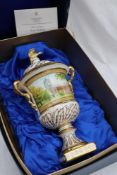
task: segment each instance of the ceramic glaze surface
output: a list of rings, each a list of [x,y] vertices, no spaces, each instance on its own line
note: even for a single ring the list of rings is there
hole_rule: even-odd
[[[89,149],[85,149],[85,144],[87,147],[87,143],[84,142],[75,136],[75,129],[72,125],[71,123],[75,120],[79,113],[79,106],[74,97],[74,95],[71,83],[74,77],[74,69],[72,66],[68,66],[60,63],[57,63],[42,61],[37,57],[40,53],[34,52],[36,51],[32,48],[29,52],[29,56],[31,63],[31,64],[26,70],[24,76],[21,81],[15,81],[14,84],[15,91],[26,98],[31,106],[36,110],[38,111],[40,123],[47,128],[52,129],[58,129],[60,137],[63,139],[63,148],[62,148],[64,155],[62,159],[67,162],[75,159],[86,154],[95,150],[96,148],[95,144],[93,143],[89,145]],[[80,148],[83,148],[82,151],[82,154]],[[67,80],[67,76],[69,76],[68,78]]]
[[[64,101],[64,99],[71,98],[73,98],[74,97],[73,92],[71,87],[66,79],[66,75],[62,73],[51,73],[53,74],[48,74],[45,76],[38,79],[34,81],[32,80],[31,84],[28,87],[34,98],[38,108],[41,112],[41,110],[45,105],[51,104],[49,103],[59,102],[60,99]]]
[[[71,122],[75,120],[79,113],[79,106],[77,102],[75,101],[71,101],[69,102],[57,105],[54,106],[45,111],[40,117],[40,122],[46,127],[50,129],[56,129],[58,128],[65,123],[67,123]]]

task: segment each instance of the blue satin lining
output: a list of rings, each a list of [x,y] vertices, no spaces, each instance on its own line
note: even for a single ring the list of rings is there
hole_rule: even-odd
[[[49,130],[44,128],[39,122],[37,113],[32,109],[26,100],[22,97],[16,94],[13,89],[13,81],[18,80],[22,77],[24,70],[28,67],[29,63],[28,53],[29,49],[34,48],[38,51],[42,51],[43,53],[42,59],[46,59],[51,61],[60,62],[68,65],[70,64],[67,58],[64,53],[58,50],[48,48],[45,44],[41,42],[36,42],[38,43],[34,43],[16,47],[15,52],[12,58],[8,61],[0,64],[0,91],[2,96],[4,100],[4,104],[7,111],[9,120],[14,130],[17,139],[19,143],[20,149],[23,156],[23,160],[33,175],[44,175],[53,172],[62,168],[64,166],[59,162],[62,142],[55,131]],[[76,135],[83,140],[89,142],[95,142],[97,146],[97,151],[94,153],[97,153],[106,148],[117,142],[117,138],[112,130],[110,125],[107,122],[104,117],[104,112],[100,107],[97,101],[92,98],[90,94],[88,94],[87,89],[84,84],[79,74],[75,71],[75,77],[73,81],[73,86],[76,100],[79,102],[80,108],[80,113],[75,122],[74,126],[79,129],[76,131]]]

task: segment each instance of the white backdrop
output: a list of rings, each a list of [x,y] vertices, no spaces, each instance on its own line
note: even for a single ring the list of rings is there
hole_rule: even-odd
[[[15,161],[11,155],[11,154],[8,149],[5,142],[1,132],[1,129],[0,132],[0,175],[22,175],[22,174]]]
[[[117,96],[117,0],[71,0],[67,28],[73,35],[79,44],[83,49],[105,80],[116,96]]]

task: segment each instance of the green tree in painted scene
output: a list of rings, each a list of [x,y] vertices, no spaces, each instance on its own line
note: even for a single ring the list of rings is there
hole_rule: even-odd
[[[66,79],[65,74],[59,73],[57,74],[56,75],[57,80],[58,79],[65,80]]]
[[[30,89],[31,93],[32,93],[37,105],[40,107],[41,106],[45,103],[49,102],[51,100],[51,96],[48,91],[42,88],[38,87],[31,86]]]

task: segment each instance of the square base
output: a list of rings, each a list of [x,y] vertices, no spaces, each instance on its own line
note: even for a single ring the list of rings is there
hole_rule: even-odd
[[[74,147],[65,152],[64,151],[65,161],[68,162],[74,160],[83,156],[87,154],[96,150],[96,146],[95,143],[84,143],[86,144],[81,145],[83,144]]]

